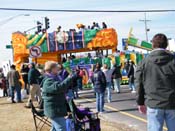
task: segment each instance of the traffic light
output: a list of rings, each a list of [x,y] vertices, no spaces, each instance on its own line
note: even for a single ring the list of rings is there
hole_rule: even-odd
[[[45,17],[45,28],[46,30],[50,28],[50,25],[49,18]]]
[[[42,31],[42,23],[38,21],[37,22],[37,31],[38,33]]]

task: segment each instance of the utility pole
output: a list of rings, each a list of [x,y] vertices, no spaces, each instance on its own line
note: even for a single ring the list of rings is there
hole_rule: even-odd
[[[146,11],[144,14],[144,19],[138,21],[144,22],[145,27],[145,31],[146,41],[148,42],[149,41],[148,34],[148,33],[150,30],[147,26],[147,22],[150,22],[152,20],[148,20],[146,16]]]

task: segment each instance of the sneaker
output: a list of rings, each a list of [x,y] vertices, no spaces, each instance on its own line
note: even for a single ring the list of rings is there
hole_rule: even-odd
[[[115,93],[118,91],[114,90],[114,94]]]
[[[108,100],[108,103],[111,103],[111,100]]]
[[[99,114],[103,114],[106,113],[106,110],[101,111],[103,112],[99,112]]]
[[[20,101],[17,102],[19,103],[24,103],[24,102],[20,100]]]
[[[136,91],[134,90],[130,93],[136,93]]]
[[[114,90],[115,93],[120,93],[120,91]]]
[[[17,103],[14,101],[12,101],[12,103]]]
[[[99,112],[99,116],[100,115],[104,114],[104,112]]]

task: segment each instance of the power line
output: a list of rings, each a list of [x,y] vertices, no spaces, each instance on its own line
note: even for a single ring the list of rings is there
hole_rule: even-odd
[[[94,12],[109,13],[132,13],[136,12],[134,13],[145,12],[175,12],[175,11],[174,9],[168,10],[160,10],[162,9],[156,10],[68,10],[64,9],[66,10],[56,9],[40,9],[24,8],[0,8],[0,10],[15,11],[27,11],[42,12]]]

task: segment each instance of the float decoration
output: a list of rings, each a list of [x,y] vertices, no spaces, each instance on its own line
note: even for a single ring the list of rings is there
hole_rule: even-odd
[[[86,48],[91,49],[99,47],[117,47],[117,34],[115,30],[111,28],[112,29],[108,29],[96,30],[97,29],[80,31],[79,32],[71,31],[54,32],[40,35],[37,34],[29,37],[28,41],[27,48],[29,48],[32,46],[40,46],[43,53],[60,51],[61,50],[73,50]],[[46,41],[44,40],[47,39]]]
[[[97,29],[89,30],[83,30],[78,32],[72,31],[59,31],[61,32],[55,31],[50,33],[36,34],[29,34],[27,35],[20,32],[16,32],[12,34],[12,42],[14,50],[14,62],[19,68],[21,65],[21,63],[25,62],[28,57],[29,57],[29,53],[28,49],[32,46],[40,46],[41,48],[42,53],[42,57],[37,59],[38,63],[43,64],[46,60],[60,61],[60,56],[62,53],[77,52],[83,52],[92,50],[96,50],[99,48],[103,50],[104,49],[110,49],[115,50],[118,44],[117,35],[116,31],[112,28],[108,29],[95,30]],[[83,25],[79,25],[80,27]],[[96,61],[98,60],[93,60]]]
[[[13,49],[14,55],[13,53],[14,60],[14,64],[15,64],[17,69],[20,69],[21,63],[23,63],[25,61],[26,55],[27,57],[29,53],[26,47],[27,43],[27,39],[25,35],[19,32],[14,32],[12,35],[12,43]]]
[[[147,42],[143,40],[140,40],[132,36],[133,37],[129,37],[127,43],[128,41],[128,45],[136,47],[147,50],[151,51],[152,49],[152,44]]]
[[[127,40],[127,44],[128,46],[132,46],[143,49],[150,51],[153,50],[152,45],[152,44],[146,41],[142,40],[139,39],[135,37],[132,33],[133,29],[131,28],[129,32],[129,35]],[[123,43],[125,43],[124,41]]]

